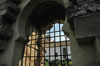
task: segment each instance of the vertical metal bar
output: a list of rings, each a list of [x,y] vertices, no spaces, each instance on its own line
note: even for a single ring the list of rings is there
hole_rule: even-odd
[[[34,42],[35,40],[34,44],[35,42],[34,46],[35,44],[34,53],[34,57],[33,55],[34,61],[33,60],[34,64],[35,66],[35,56],[36,58],[35,54],[36,50],[37,40],[37,33],[36,31]]]
[[[46,46],[45,37],[45,31],[44,34],[44,66],[45,66],[45,44]]]
[[[39,35],[38,45],[39,49],[38,52],[38,56],[37,59],[38,57],[39,66],[40,66],[40,33]]]
[[[31,65],[31,49],[32,49],[31,47],[32,47],[32,42],[33,40],[32,39],[34,38],[32,37],[33,36],[32,33],[31,33],[31,44],[29,46],[30,47],[30,54],[29,54],[30,56],[29,56],[29,66]],[[32,28],[32,32],[33,32],[33,26],[31,27],[31,24],[30,24],[29,28]],[[31,32],[31,31],[30,32]]]
[[[50,23],[49,26],[49,66],[50,64],[50,57],[51,59],[50,54]]]
[[[60,19],[58,25],[59,23],[59,32],[60,44],[60,53],[61,65],[62,66],[62,61],[63,63],[62,58],[62,51],[61,40],[61,36],[62,38],[61,33],[60,27],[61,29],[60,23]]]
[[[56,33],[55,28],[55,23],[54,26],[54,53],[55,57],[53,58],[55,58],[55,62],[54,65],[56,66],[56,42],[55,38],[56,40],[55,31]]]
[[[48,36],[49,40],[48,39],[49,47],[49,62],[48,60],[50,66],[50,23],[49,25],[49,38]],[[50,8],[49,11],[51,11]],[[50,13],[49,14],[50,16]]]
[[[66,60],[67,62],[67,66],[69,66],[69,62],[68,55],[68,50],[67,46],[68,48],[67,43],[67,37],[65,37],[66,42],[65,40],[66,45],[67,55],[66,54],[67,58]]]
[[[33,45],[33,48],[30,49],[33,49],[33,53],[35,51],[34,45],[33,45],[35,42],[32,44],[33,41],[35,41],[35,38],[32,37],[31,46],[32,47],[32,45]],[[32,63],[32,57],[31,57],[30,61],[31,60],[31,63]],[[32,33],[33,33],[33,26],[32,26]],[[35,33],[35,37],[36,37],[36,33]],[[30,50],[30,52],[32,51]],[[31,53],[30,54],[32,56]],[[32,35],[33,36],[33,35]],[[34,61],[33,62],[34,62]],[[32,65],[32,64],[31,65]]]
[[[40,49],[41,43],[41,30],[39,33],[39,39],[38,44],[39,50],[38,51],[39,55],[38,53],[38,60],[39,58],[38,62],[39,60],[39,66],[40,66],[40,58],[41,58],[40,54],[41,48]]]

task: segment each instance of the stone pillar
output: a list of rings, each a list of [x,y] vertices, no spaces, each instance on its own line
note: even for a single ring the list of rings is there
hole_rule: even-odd
[[[100,18],[100,13],[98,12],[99,10],[99,0],[97,3],[97,0],[90,0],[82,1],[84,0],[79,0],[73,1],[75,0],[69,0],[71,1],[73,5],[68,8],[67,9],[67,15],[65,23],[63,27],[63,29],[66,35],[69,35],[71,41],[71,45],[72,59],[72,65],[75,66],[82,66],[97,65],[100,63],[100,52],[99,45],[100,39],[99,41],[100,31],[100,20],[99,16]],[[97,6],[98,4],[98,8]]]
[[[66,21],[63,27],[63,29],[66,35],[68,35],[70,37],[70,41],[71,45],[70,43],[71,47],[71,51],[72,61],[72,65],[75,66],[85,66],[87,64],[95,63],[96,61],[96,50],[94,44],[95,43],[90,42],[92,43],[88,43],[84,42],[84,41],[79,43],[75,36],[75,34],[73,30],[71,29],[70,28],[68,22]],[[84,40],[83,38],[82,40]]]

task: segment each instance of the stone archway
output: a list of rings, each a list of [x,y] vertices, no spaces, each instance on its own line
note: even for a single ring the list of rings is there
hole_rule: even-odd
[[[18,37],[17,42],[24,44],[23,45],[21,50],[24,51],[24,48],[25,42],[21,42],[24,40],[26,41],[27,40],[26,33],[26,25],[29,23],[33,24],[30,26],[33,28],[33,32],[39,31],[39,28],[35,26],[39,24],[38,22],[34,21],[33,23],[30,21],[28,20],[31,19],[34,15],[37,19],[38,17],[39,16],[44,16],[44,14],[40,12],[42,12],[46,10],[42,8],[44,7],[40,7],[44,4],[44,5],[48,4],[50,5],[45,6],[47,10],[47,8],[53,9],[47,6],[50,6],[58,8],[58,10],[56,14],[59,14],[57,15],[59,20],[59,18],[60,18],[64,19],[65,17],[65,13],[64,9],[65,11],[63,1],[59,0],[41,0],[43,1],[39,0],[41,1],[33,0],[31,1],[24,7],[19,16],[17,22],[17,27]],[[20,56],[21,59],[23,57],[23,53],[21,53]],[[45,25],[46,27],[47,23],[46,25],[44,24],[46,23],[42,23],[40,24]],[[37,14],[38,12],[39,14],[38,16]],[[48,19],[45,17],[44,17],[44,18]],[[31,29],[32,28],[28,29],[31,30]],[[32,33],[31,31],[30,34]],[[52,14],[51,16],[53,16]],[[48,22],[49,24],[49,21]]]
[[[1,45],[6,46],[8,46],[3,48],[4,49],[6,48],[6,50],[1,53],[0,56],[1,60],[0,61],[1,66],[3,63],[3,65],[14,66],[18,66],[19,62],[19,61],[23,56],[24,48],[26,41],[27,43],[27,38],[25,33],[26,25],[30,16],[32,13],[32,11],[36,10],[35,8],[41,4],[48,2],[49,4],[49,2],[53,2],[53,3],[52,5],[57,7],[56,5],[62,6],[60,7],[63,9],[64,9],[64,5],[62,0],[27,0],[27,4],[26,2],[25,4],[26,1],[22,0],[22,2],[19,1],[21,0],[15,0],[17,1],[11,0],[2,0],[4,1],[0,1],[1,6],[2,5],[5,5],[6,4],[7,9],[4,10],[4,11],[0,9],[1,10],[0,14],[1,16],[3,13],[3,17],[5,15],[6,18],[8,18],[4,20],[8,20],[6,22],[6,26],[8,23],[8,27],[5,28],[9,29],[7,28],[12,28],[13,32],[13,33],[14,34],[10,33],[11,38],[10,38],[9,42],[5,41],[2,41],[7,43],[3,44],[0,44]],[[34,25],[34,31],[38,30]],[[0,19],[2,23],[2,17],[0,16]],[[11,11],[10,13],[9,9],[10,7]],[[20,11],[16,9],[20,9],[22,11]],[[25,3],[24,6],[23,3]],[[5,33],[4,37],[6,35]],[[59,8],[58,11],[60,10]],[[8,21],[11,20],[10,22]],[[1,24],[0,27],[1,29]],[[8,6],[9,4],[9,8]],[[60,14],[59,12],[58,14]],[[18,14],[18,18],[17,16]],[[18,4],[19,3],[21,4]],[[64,16],[64,13],[63,14]],[[8,37],[9,39],[9,36]]]

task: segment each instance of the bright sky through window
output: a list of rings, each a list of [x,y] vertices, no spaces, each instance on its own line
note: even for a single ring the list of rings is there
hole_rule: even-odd
[[[59,35],[60,36],[60,33],[58,32],[60,30],[61,31],[61,41],[65,41],[66,39],[65,38],[64,32],[62,31],[63,24],[60,24],[60,29],[59,29],[59,24],[57,23],[55,24],[55,31],[54,31],[54,24],[53,27],[50,29],[50,37],[53,37],[54,35],[55,34],[55,36],[58,36],[58,37],[55,37],[55,41],[58,42],[60,41]],[[49,35],[49,30],[47,31],[46,35]],[[51,38],[51,41],[54,41],[54,38]],[[68,41],[69,39],[67,39]],[[55,32],[55,33],[54,33]],[[68,38],[68,37],[67,37]]]

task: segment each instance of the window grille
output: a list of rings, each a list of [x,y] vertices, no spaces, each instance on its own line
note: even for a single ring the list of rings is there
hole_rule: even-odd
[[[30,34],[32,35],[28,36],[28,38],[29,42],[25,45],[25,49],[24,56],[19,65],[20,66],[72,66],[71,63],[72,63],[71,60],[70,44],[70,41],[68,37],[64,35],[63,31],[62,30],[63,23],[62,25],[61,20],[60,21],[59,19],[57,24],[55,20],[55,24],[54,22],[52,26],[53,26],[52,29],[50,25],[47,27],[50,28],[46,31],[45,32],[43,28],[42,30],[38,32],[32,32],[32,31],[34,30],[30,31],[33,33]],[[28,31],[27,32],[28,34]]]

